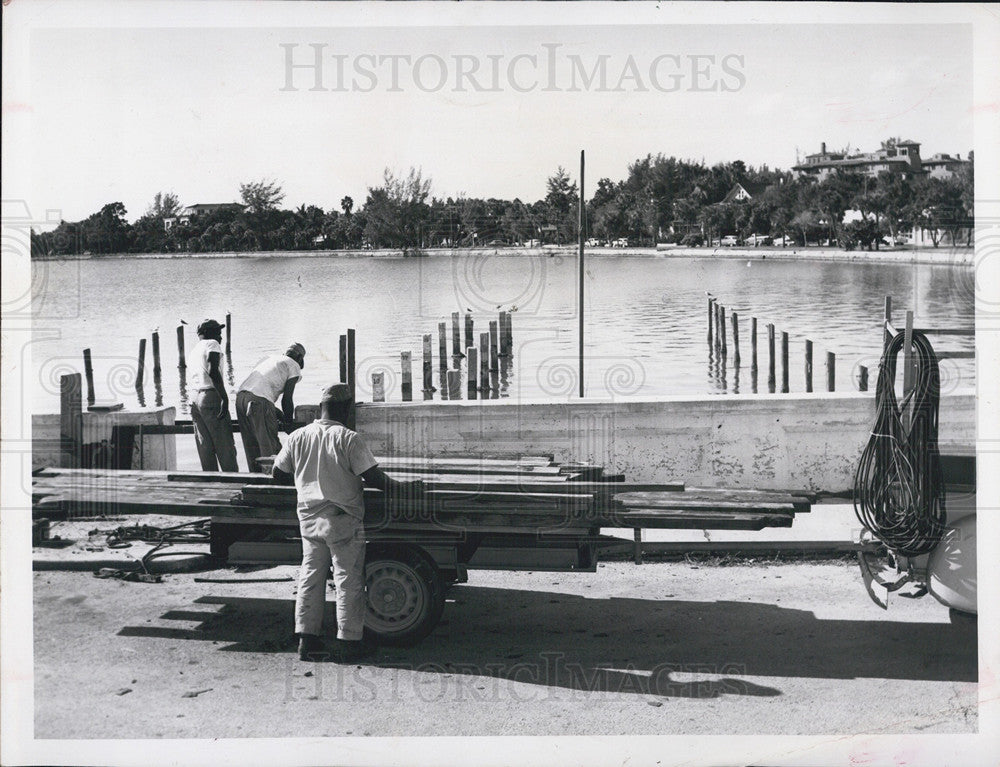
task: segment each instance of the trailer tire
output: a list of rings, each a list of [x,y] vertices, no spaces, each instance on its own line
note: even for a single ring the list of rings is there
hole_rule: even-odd
[[[416,644],[434,629],[441,617],[445,602],[445,586],[435,562],[420,547],[403,544],[369,544],[366,556],[366,599],[365,632],[373,640],[382,645],[405,646]]]

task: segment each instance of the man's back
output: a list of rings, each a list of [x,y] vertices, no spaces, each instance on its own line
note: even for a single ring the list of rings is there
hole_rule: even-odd
[[[378,464],[359,434],[332,420],[317,420],[291,434],[275,460],[275,467],[293,476],[297,492],[299,517],[308,517],[330,502],[361,521],[364,516],[362,480],[360,475]]]
[[[274,402],[282,391],[287,380],[301,378],[301,368],[296,361],[285,355],[277,355],[268,358],[258,365],[254,369],[242,383],[239,388],[240,391],[247,391],[270,401]]]

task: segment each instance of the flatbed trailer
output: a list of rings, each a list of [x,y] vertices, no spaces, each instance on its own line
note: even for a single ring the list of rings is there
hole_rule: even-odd
[[[792,492],[685,488],[682,483],[642,484],[603,480],[600,467],[560,466],[549,461],[478,464],[393,458],[382,462],[391,477],[423,479],[426,491],[419,499],[394,499],[375,489],[365,488],[366,572],[368,603],[365,628],[383,644],[413,644],[428,634],[440,619],[448,586],[467,580],[469,569],[595,572],[602,552],[630,547],[633,541],[601,533],[603,529],[666,529],[708,529],[751,530],[791,526],[796,513],[808,512],[816,496]],[[87,515],[170,515],[211,519],[211,555],[228,564],[297,564],[302,560],[294,488],[277,485],[265,474],[159,472],[48,468],[33,477],[33,514],[51,519]]]

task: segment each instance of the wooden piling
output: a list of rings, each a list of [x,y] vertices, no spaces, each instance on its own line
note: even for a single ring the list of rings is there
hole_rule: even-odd
[[[77,468],[81,467],[82,441],[82,382],[79,372],[60,376],[60,466],[66,468]]]
[[[512,313],[508,312],[504,312],[504,322],[501,329],[502,338],[507,357],[513,356],[513,343],[512,320]]]
[[[371,372],[372,397],[372,401],[381,403],[385,401],[384,379],[384,372]]]
[[[159,336],[158,331],[152,331],[152,346],[153,366],[154,378],[158,378],[161,372]]]
[[[144,338],[139,340],[139,345],[137,369],[137,373],[135,383],[135,387],[137,390],[142,388],[143,384],[145,364],[146,339]]]
[[[781,393],[789,393],[789,362],[788,358],[789,352],[789,338],[788,333],[783,331],[781,334],[781,353],[782,375]]]
[[[347,338],[346,334],[341,334],[339,337],[339,382],[347,382]]]
[[[178,367],[182,369],[186,369],[186,357],[185,348],[184,327],[183,325],[179,325],[176,330],[177,339],[178,355],[179,360]]]
[[[487,400],[490,387],[489,365],[490,355],[490,337],[489,333],[480,333],[479,353],[480,361],[480,382],[479,386],[480,398]]]
[[[707,335],[707,341],[709,346],[712,347],[713,343],[713,325],[715,313],[714,305],[715,299],[711,297],[708,298]]]
[[[813,342],[806,338],[805,345],[805,391],[809,393],[813,392]]]
[[[721,343],[719,335],[719,315],[720,307],[717,301],[714,305],[714,347],[717,357],[721,350]]]
[[[459,312],[454,312],[451,314],[452,334],[452,354],[457,357],[461,355],[461,338],[459,322]],[[451,391],[449,387],[449,393]]]
[[[861,365],[858,372],[858,387],[860,392],[868,391],[869,381],[868,382],[869,375],[868,367]]]
[[[461,370],[447,370],[447,377],[448,395],[449,401],[456,401],[461,399]]]
[[[776,366],[775,353],[775,327],[772,323],[767,323],[769,360],[768,367],[768,387],[769,393],[775,393],[776,376],[775,375]]]
[[[739,368],[741,360],[739,340],[738,317],[735,311],[731,313],[731,320],[733,336],[734,356],[734,364],[736,368]]]
[[[431,334],[424,334],[422,340],[423,369],[422,367],[423,400],[431,400],[433,395],[433,374],[432,351],[432,338]]]
[[[633,560],[636,565],[641,565],[643,561],[642,552],[642,541],[641,536],[642,532],[642,528],[634,528],[633,533]]]
[[[474,401],[477,397],[478,352],[475,346],[469,345],[466,349],[467,375],[467,398]]]
[[[442,400],[448,399],[447,375],[448,363],[448,350],[446,322],[438,322],[438,329],[439,353],[439,365],[440,395]]]
[[[499,390],[499,351],[498,328],[498,321],[489,321],[490,350],[490,374],[492,395],[494,398]]]
[[[467,350],[470,347],[474,346],[474,321],[471,313],[465,313],[464,330],[464,346]]]
[[[226,336],[225,349],[226,353],[231,353],[231,341],[232,325],[231,314],[227,312],[225,325],[226,329]]]
[[[347,378],[346,382],[355,398],[357,402],[355,389],[356,371],[356,336],[355,329],[349,328],[347,331]]]
[[[751,321],[751,371],[755,377],[758,367],[757,333],[757,318],[752,316]]]
[[[87,348],[83,350],[85,376],[87,387],[87,398],[88,406],[95,405],[95,398],[91,350]]]
[[[407,402],[412,401],[412,377],[411,352],[407,351],[403,351],[400,356],[401,358],[401,391],[402,401]]]
[[[891,323],[892,307],[892,301],[891,296],[885,296],[884,303],[883,332],[883,351],[887,348],[892,338],[892,335],[888,329],[888,324]]]
[[[720,329],[721,349],[721,353],[724,358],[727,354],[727,341],[725,308],[720,306]]]
[[[827,392],[835,392],[835,354],[832,352],[827,352]]]
[[[507,343],[507,325],[509,317],[508,312],[500,311],[498,317],[498,328],[499,356],[504,357],[508,356],[509,350]]]

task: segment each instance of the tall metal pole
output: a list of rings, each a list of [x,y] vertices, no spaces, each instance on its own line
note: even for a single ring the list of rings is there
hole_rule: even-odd
[[[585,277],[584,254],[585,230],[585,208],[584,185],[585,155],[584,150],[581,150],[580,157],[579,213],[579,256],[578,260],[579,282],[579,301],[578,310],[579,332],[579,397],[584,399],[584,281]]]

